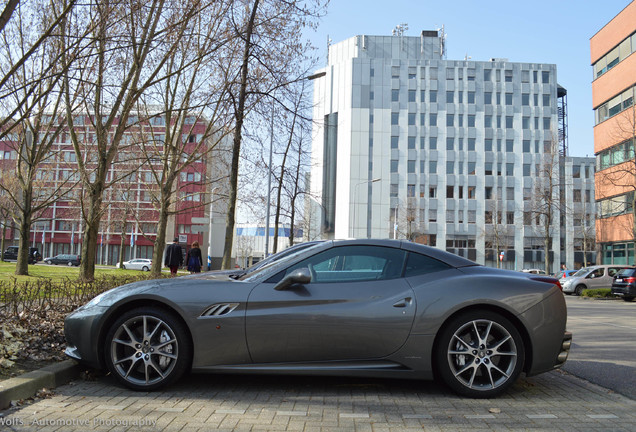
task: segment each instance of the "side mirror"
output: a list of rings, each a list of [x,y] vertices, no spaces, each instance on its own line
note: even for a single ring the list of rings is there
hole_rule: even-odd
[[[307,284],[311,282],[311,274],[308,268],[300,268],[295,270],[286,276],[278,283],[274,287],[275,290],[285,290],[295,284]]]

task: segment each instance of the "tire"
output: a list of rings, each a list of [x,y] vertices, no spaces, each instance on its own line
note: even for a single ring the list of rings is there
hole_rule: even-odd
[[[131,389],[141,391],[152,391],[163,387],[177,380],[190,368],[192,360],[192,346],[186,327],[171,313],[155,307],[143,307],[126,312],[112,324],[106,336],[104,350],[105,362],[112,375],[118,382]]]
[[[126,269],[125,264],[124,266],[122,263],[121,268],[125,270]]]
[[[522,371],[525,358],[525,351],[522,339],[518,330],[509,320],[495,312],[483,310],[475,310],[460,314],[442,327],[434,353],[437,374],[447,386],[460,395],[476,398],[489,398],[501,394],[515,382]]]
[[[626,302],[630,302],[633,301],[634,297],[629,296],[625,296],[621,298]]]
[[[581,296],[583,291],[584,290],[588,288],[585,285],[581,284],[575,288],[575,293],[577,296]]]
[[[73,264],[70,260],[67,264],[67,266],[71,267],[72,265],[73,267]]]
[[[52,265],[52,262],[50,261],[46,261],[46,264],[51,265]]]
[[[146,272],[150,270],[149,269],[147,266],[143,266],[145,267],[142,267],[142,271]]]

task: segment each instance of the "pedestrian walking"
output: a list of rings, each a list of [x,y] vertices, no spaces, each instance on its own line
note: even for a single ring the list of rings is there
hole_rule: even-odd
[[[183,255],[181,247],[178,243],[178,239],[179,238],[175,237],[172,244],[168,246],[165,256],[164,265],[170,268],[171,275],[176,277],[178,268],[183,264]]]
[[[197,241],[192,243],[191,249],[188,252],[186,260],[188,272],[189,270],[191,274],[193,273],[197,273],[201,272],[202,262],[202,255],[201,250]]]

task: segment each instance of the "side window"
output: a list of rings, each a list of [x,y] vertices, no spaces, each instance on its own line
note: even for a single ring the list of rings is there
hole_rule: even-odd
[[[621,269],[617,268],[609,268],[608,271],[608,275],[611,277],[615,276],[617,272]]]
[[[356,246],[335,247],[306,259],[287,269],[286,274],[298,268],[309,268],[312,274],[312,282],[316,283],[349,282],[392,279],[401,277],[406,252],[404,250],[388,247]]]
[[[406,265],[405,273],[405,277],[409,277],[441,271],[452,267],[447,264],[428,256],[413,252],[409,252]]]

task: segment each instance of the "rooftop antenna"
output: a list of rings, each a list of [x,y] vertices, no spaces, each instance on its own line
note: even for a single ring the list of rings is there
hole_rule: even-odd
[[[326,61],[327,66],[329,62],[329,51],[332,41],[328,34],[327,37],[327,48]]]
[[[440,56],[444,59],[446,59],[446,38],[445,27],[443,24],[440,29],[439,27],[438,30],[440,41]]]
[[[392,31],[392,35],[395,36],[405,36],[405,34],[408,29],[408,23],[399,23]]]

